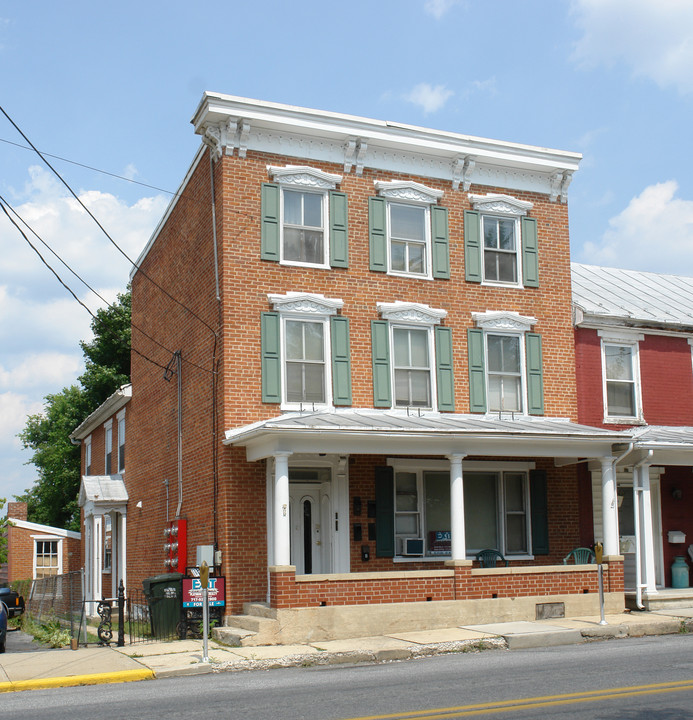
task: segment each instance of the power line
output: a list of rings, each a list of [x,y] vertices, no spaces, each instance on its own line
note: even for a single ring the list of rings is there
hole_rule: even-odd
[[[0,106],[0,111],[8,120],[34,151],[58,178],[73,197],[87,213],[97,225],[115,248],[147,279],[158,289],[171,300],[187,311],[200,322],[216,337],[217,333],[211,326],[191,309],[172,295],[166,290],[135,263],[115,241],[89,209],[84,204],[68,183],[64,179],[52,166],[37,148],[33,144],[19,127],[6,112],[2,106]]]
[[[66,269],[76,277],[84,286],[109,307],[113,309],[113,304],[108,302],[102,295],[85,280],[59,255],[41,237],[19,214],[4,197],[0,194],[0,207],[11,222],[38,256],[44,265],[49,269],[59,282],[88,313],[95,321],[97,317],[84,302],[80,300],[74,292],[62,279],[31,242],[21,228],[8,212],[8,207],[21,222]],[[141,328],[130,321],[131,328],[135,329],[168,353],[174,352]],[[132,339],[130,345],[133,351],[147,360],[160,367],[164,367],[132,346]],[[198,369],[208,373],[213,372],[185,358],[185,362]]]

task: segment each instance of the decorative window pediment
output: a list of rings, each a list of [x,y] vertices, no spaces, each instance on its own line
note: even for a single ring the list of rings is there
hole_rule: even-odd
[[[378,303],[377,306],[378,311],[383,319],[393,321],[407,323],[413,323],[425,325],[438,325],[447,315],[447,311],[443,309],[436,309],[420,303],[410,303],[398,301],[392,303]]]
[[[444,192],[441,190],[433,189],[413,181],[375,181],[375,187],[379,196],[394,200],[432,205],[436,204],[439,199],[443,196]]]
[[[469,194],[470,200],[474,209],[484,213],[502,214],[517,217],[525,216],[533,207],[533,202],[525,201],[503,194],[493,194],[481,195]]]
[[[523,316],[516,312],[508,311],[488,311],[481,313],[472,313],[472,317],[477,327],[486,330],[506,331],[517,332],[529,332],[537,322],[536,318],[529,316]]]
[[[344,303],[342,299],[331,299],[319,294],[295,292],[289,292],[284,295],[274,294],[269,294],[268,299],[273,308],[283,314],[295,313],[296,314],[305,314],[327,316],[335,315],[337,310],[341,309]]]
[[[312,188],[320,190],[333,190],[342,180],[342,176],[325,172],[321,170],[307,166],[287,166],[283,167],[273,166],[268,166],[268,170],[270,175],[274,181],[283,185],[293,186],[305,188]]]

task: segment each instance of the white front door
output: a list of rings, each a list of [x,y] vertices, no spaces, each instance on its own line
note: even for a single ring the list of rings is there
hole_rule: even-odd
[[[290,492],[291,564],[296,566],[296,575],[322,573],[332,572],[332,544],[330,520],[330,483],[307,483],[291,482],[289,488]]]

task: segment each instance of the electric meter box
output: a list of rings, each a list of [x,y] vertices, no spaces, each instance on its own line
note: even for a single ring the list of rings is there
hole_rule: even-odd
[[[213,567],[214,565],[214,545],[198,545],[196,548],[196,566],[200,567],[204,561],[208,566]]]

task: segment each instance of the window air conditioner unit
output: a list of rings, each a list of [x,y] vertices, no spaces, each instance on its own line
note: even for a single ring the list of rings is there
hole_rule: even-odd
[[[421,538],[398,538],[398,554],[402,556],[423,556],[424,552],[424,540]]]

